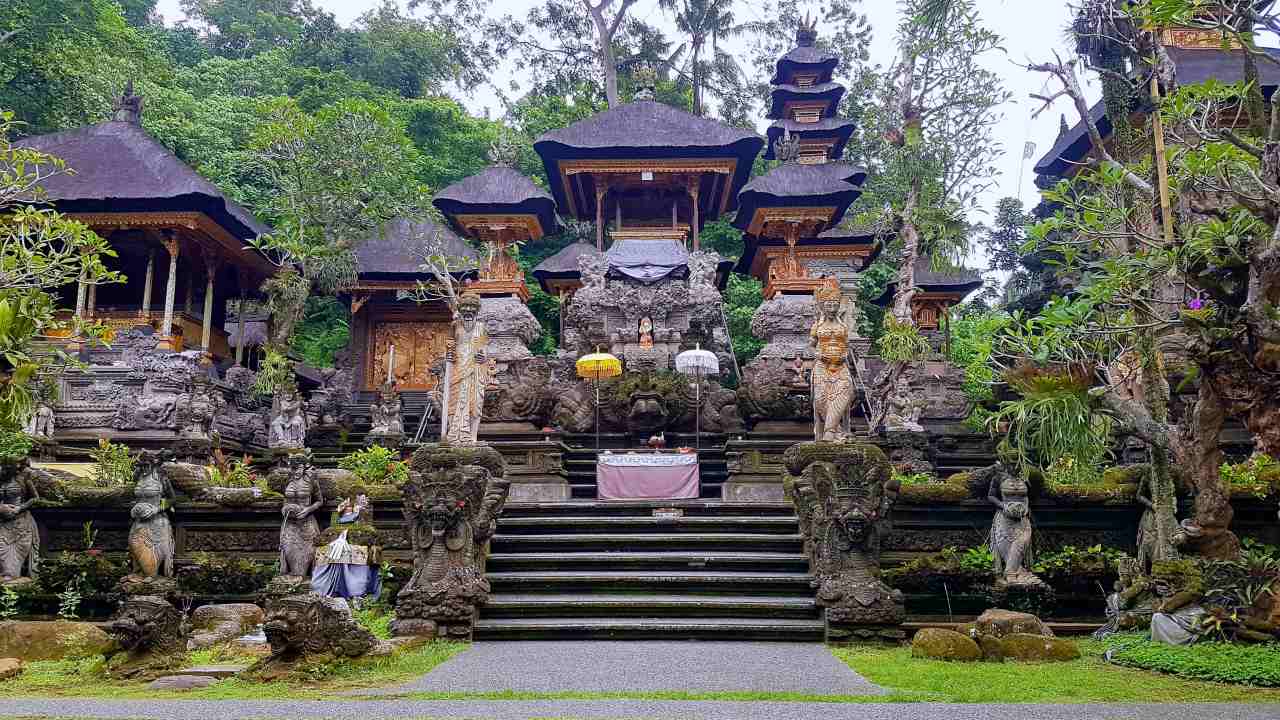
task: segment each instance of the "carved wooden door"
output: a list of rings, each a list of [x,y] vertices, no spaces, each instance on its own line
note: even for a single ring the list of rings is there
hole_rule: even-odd
[[[393,344],[395,349],[393,373],[396,384],[402,390],[429,390],[435,388],[441,379],[432,374],[432,367],[444,357],[449,333],[449,324],[445,322],[388,321],[376,324],[372,333],[371,354],[365,385],[370,388],[379,387],[387,378],[387,364]]]

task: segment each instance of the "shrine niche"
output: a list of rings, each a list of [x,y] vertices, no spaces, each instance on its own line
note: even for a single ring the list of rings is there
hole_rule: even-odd
[[[394,385],[401,390],[433,390],[439,385],[438,369],[444,358],[451,331],[449,324],[444,322],[390,320],[376,323],[370,330],[370,361],[365,378],[365,386],[370,389],[380,387],[388,378],[388,362],[393,364],[390,376]]]

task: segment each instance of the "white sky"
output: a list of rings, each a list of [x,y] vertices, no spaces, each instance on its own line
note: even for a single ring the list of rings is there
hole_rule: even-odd
[[[1058,105],[1034,120],[1029,116],[1040,105],[1028,95],[1044,91],[1045,77],[1025,70],[1017,65],[1049,59],[1056,48],[1065,56],[1069,54],[1065,32],[1070,16],[1065,0],[976,0],[985,24],[1004,38],[1007,55],[992,55],[986,62],[1002,77],[1013,98],[1003,110],[1004,117],[996,133],[1007,151],[999,164],[998,187],[988,193],[981,205],[992,209],[999,198],[1018,194],[1028,207],[1038,202],[1031,165],[1054,143],[1058,130],[1060,113],[1066,113],[1072,125],[1076,119],[1069,103],[1059,99]],[[891,65],[897,16],[897,0],[862,0],[861,11],[869,15],[874,34],[873,59],[881,65]],[[382,0],[312,0],[333,13],[344,25],[379,4]],[[639,0],[630,13],[675,35],[672,25],[659,8],[657,0]],[[493,87],[483,87],[461,100],[477,116],[489,107],[493,115],[500,111]],[[499,17],[508,13],[520,19],[540,0],[493,0],[490,13]],[[764,19],[758,0],[737,0],[735,7],[740,22]],[[183,19],[178,0],[159,0],[158,9],[168,23]],[[500,66],[493,74],[490,82],[506,87],[512,69]],[[1024,143],[1035,142],[1036,150],[1032,160],[1023,160]],[[756,130],[763,131],[767,124],[761,119]],[[990,218],[974,216],[975,221],[986,222]]]

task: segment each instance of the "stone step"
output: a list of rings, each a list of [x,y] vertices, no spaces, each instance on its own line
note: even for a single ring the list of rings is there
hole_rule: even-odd
[[[552,516],[556,517],[599,516],[652,516],[654,509],[678,508],[687,516],[780,516],[795,517],[794,507],[789,503],[738,503],[699,499],[691,500],[580,501],[529,503],[507,502],[501,518]]]
[[[519,638],[528,639],[563,639],[567,638],[634,639],[658,638],[677,639],[764,639],[793,641],[822,639],[824,630],[823,621],[815,619],[778,618],[702,618],[680,617],[645,618],[550,618],[482,618],[475,624],[475,636],[479,639]]]
[[[674,534],[720,530],[748,529],[756,533],[795,533],[799,527],[794,517],[778,516],[709,516],[657,517],[647,516],[522,517],[504,517],[499,520],[499,532],[503,534],[528,534],[540,532],[562,532],[569,530],[588,533],[599,530],[629,532],[656,532]]]
[[[247,664],[215,664],[213,665],[193,666],[177,671],[174,675],[191,676],[200,676],[218,678],[227,678],[235,676],[249,667]]]
[[[745,550],[791,552],[799,552],[802,546],[802,537],[797,533],[769,533],[715,532],[685,533],[674,535],[651,533],[586,533],[508,534],[499,532],[492,540],[493,552],[520,552],[590,550],[604,549],[623,550],[677,551],[686,549],[707,550]]]
[[[767,552],[697,552],[658,551],[654,552],[537,552],[493,553],[488,560],[489,572],[547,569],[590,569],[594,566],[676,570],[689,569],[720,569],[747,568],[753,570],[782,570],[804,572],[808,567],[808,560],[802,553]]]
[[[661,617],[666,616],[689,617],[782,617],[812,619],[819,617],[819,610],[813,596],[778,596],[735,594],[681,594],[527,593],[495,594],[481,610],[481,618],[563,617]]]
[[[677,588],[681,591],[740,592],[748,588],[753,592],[773,591],[777,594],[808,591],[811,577],[805,572],[663,571],[609,571],[601,570],[585,571],[540,571],[488,572],[486,576],[495,591],[507,591],[540,589],[567,592],[572,588],[587,589],[597,592],[608,592],[614,589],[641,590],[660,588]]]

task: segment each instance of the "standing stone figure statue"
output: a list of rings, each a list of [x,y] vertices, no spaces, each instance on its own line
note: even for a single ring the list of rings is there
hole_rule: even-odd
[[[833,283],[817,289],[814,294],[819,315],[810,332],[815,348],[815,360],[812,372],[812,394],[814,409],[815,441],[840,442],[848,438],[850,433],[849,413],[854,393],[852,376],[848,361],[849,334],[847,324],[840,319],[841,297],[839,287]]]
[[[477,319],[481,304],[480,296],[470,291],[460,295],[453,331],[453,338],[448,342],[446,354],[445,420],[444,441],[454,444],[471,444],[477,441],[483,407],[485,390],[491,379],[491,370],[486,357],[487,333],[484,324]]]
[[[52,440],[55,432],[55,414],[52,408],[46,402],[40,402],[28,421],[25,428],[26,434],[39,440]]]
[[[402,417],[402,400],[392,383],[385,383],[382,387],[377,400],[371,409],[371,434],[388,435],[401,435],[405,432]]]
[[[284,491],[285,500],[281,512],[283,518],[280,533],[280,572],[283,577],[306,577],[310,575],[315,558],[315,541],[320,533],[319,526],[314,514],[323,504],[323,495],[312,468],[308,452],[291,455],[286,461],[287,482]]]
[[[31,477],[29,462],[25,457],[20,459],[8,457],[0,460],[0,584],[7,584],[16,581],[27,582],[34,577],[39,561],[39,533],[29,508],[40,498]]]
[[[994,572],[999,582],[1022,585],[1042,583],[1027,567],[1027,553],[1031,546],[1032,530],[1029,508],[1027,481],[1019,475],[1009,472],[1004,464],[1000,463],[992,467],[988,496],[989,502],[997,508],[993,518],[988,543],[994,558]]]
[[[268,442],[269,448],[288,450],[304,448],[306,434],[306,420],[303,411],[303,402],[297,390],[281,390],[275,397],[272,410]]]
[[[134,573],[145,578],[172,577],[174,573],[174,535],[165,504],[166,499],[172,499],[175,494],[171,484],[162,469],[162,463],[165,458],[159,453],[144,451],[138,457],[135,467],[135,502],[131,510],[132,523],[128,538],[128,545]]]

